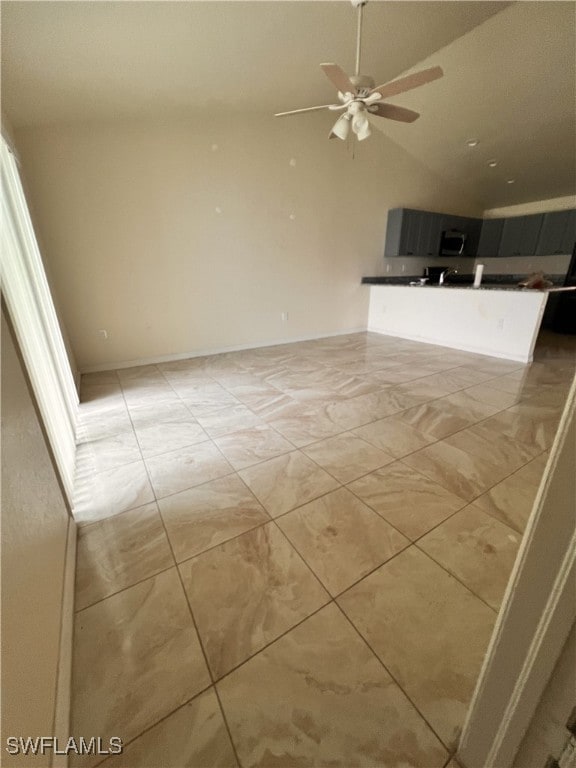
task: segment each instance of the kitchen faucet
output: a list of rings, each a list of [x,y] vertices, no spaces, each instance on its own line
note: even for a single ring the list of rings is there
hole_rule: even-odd
[[[453,268],[449,268],[441,272],[439,279],[439,285],[443,285],[446,277],[450,274],[455,274],[457,273],[457,269]]]

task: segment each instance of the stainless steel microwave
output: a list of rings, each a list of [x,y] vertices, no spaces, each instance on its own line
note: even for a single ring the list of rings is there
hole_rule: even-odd
[[[442,232],[440,247],[440,256],[459,256],[463,255],[467,236],[465,233],[455,230],[446,230]]]

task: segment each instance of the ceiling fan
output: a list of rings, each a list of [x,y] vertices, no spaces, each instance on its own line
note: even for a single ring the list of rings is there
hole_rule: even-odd
[[[338,90],[338,99],[340,103],[317,106],[277,113],[277,117],[322,110],[340,111],[344,110],[330,131],[329,138],[339,138],[344,140],[349,136],[350,128],[360,142],[371,135],[369,117],[380,117],[408,123],[414,122],[421,115],[413,110],[383,102],[387,98],[415,88],[442,77],[443,72],[439,65],[395,80],[376,87],[373,78],[360,74],[362,19],[363,7],[368,0],[351,0],[353,6],[358,9],[357,40],[355,74],[349,77],[338,64],[324,63],[319,65],[328,78]]]

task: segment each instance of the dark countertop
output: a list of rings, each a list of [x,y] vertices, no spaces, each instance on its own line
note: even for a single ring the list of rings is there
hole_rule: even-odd
[[[518,275],[514,274],[501,274],[495,275],[485,274],[479,288],[473,289],[473,275],[450,275],[443,285],[428,282],[423,285],[410,286],[411,283],[420,282],[421,276],[396,276],[390,277],[380,276],[362,277],[362,284],[377,285],[390,285],[435,288],[455,288],[481,290],[513,290],[518,291],[533,290],[519,287],[518,283],[527,278],[525,274]],[[547,277],[555,286],[562,286],[564,279],[564,275],[548,275]]]

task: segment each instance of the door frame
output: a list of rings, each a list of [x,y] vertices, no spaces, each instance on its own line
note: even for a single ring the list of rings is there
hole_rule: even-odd
[[[76,424],[78,404],[78,395],[27,205],[14,154],[3,136],[0,141],[2,191],[0,203],[1,219],[0,237],[2,245],[0,263],[1,290],[38,406],[68,504],[72,508],[73,500],[76,445]]]
[[[457,753],[458,760],[467,768],[510,768],[536,708],[576,618],[576,376],[571,387],[534,505],[502,604],[464,726]]]

